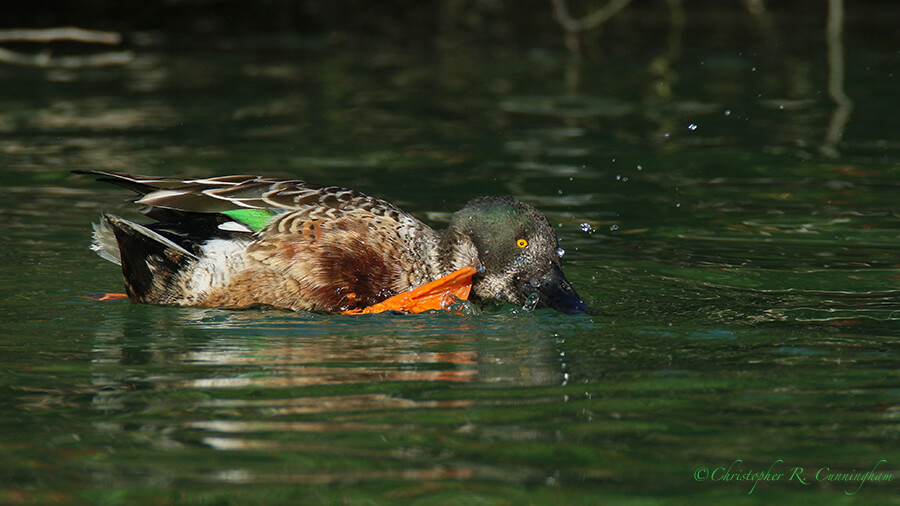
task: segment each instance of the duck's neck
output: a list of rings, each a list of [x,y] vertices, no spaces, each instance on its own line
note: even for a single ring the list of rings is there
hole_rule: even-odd
[[[481,267],[477,250],[470,236],[455,226],[452,225],[441,234],[438,244],[437,256],[442,275],[446,275],[464,267],[471,266],[480,269]]]

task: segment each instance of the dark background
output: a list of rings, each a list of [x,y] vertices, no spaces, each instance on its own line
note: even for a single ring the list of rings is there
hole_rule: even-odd
[[[307,36],[336,32],[410,40],[417,43],[446,42],[445,38],[460,36],[513,40],[534,45],[562,44],[550,0],[407,0],[385,1],[348,0],[334,2],[316,1],[266,0],[255,2],[232,0],[149,0],[143,1],[86,0],[77,2],[65,1],[7,2],[0,27],[42,27],[74,25],[86,28],[124,31],[151,31],[174,35],[214,35],[218,36],[280,32]],[[870,37],[889,39],[888,43],[898,43],[897,22],[900,17],[900,2],[892,0],[845,1],[844,8],[848,24],[853,26],[855,17],[866,16]],[[643,36],[653,35],[646,32],[661,17],[668,17],[669,3],[662,0],[634,0],[604,28],[631,32]],[[797,23],[823,23],[827,10],[827,0],[782,0],[765,4],[777,28]],[[752,16],[742,0],[687,0],[681,3],[689,18],[708,18],[712,24],[716,16],[729,11],[735,16]],[[606,1],[567,0],[574,18],[607,5]]]

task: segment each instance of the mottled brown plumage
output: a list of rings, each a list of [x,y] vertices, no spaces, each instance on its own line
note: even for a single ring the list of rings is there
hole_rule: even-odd
[[[541,292],[542,281],[553,277],[559,301],[547,299],[546,303],[568,313],[588,310],[559,270],[555,234],[543,214],[509,196],[476,199],[456,215],[450,228],[443,235],[388,202],[352,190],[303,182],[252,176],[231,176],[188,180],[93,171],[100,179],[124,186],[141,194],[135,201],[155,223],[143,226],[106,214],[95,228],[94,249],[104,257],[122,265],[128,296],[136,302],[193,306],[239,308],[270,306],[299,310],[339,311],[364,308],[470,265],[481,270],[472,282],[474,299],[495,299],[521,305],[530,291]],[[517,246],[518,239],[527,240],[529,246]]]

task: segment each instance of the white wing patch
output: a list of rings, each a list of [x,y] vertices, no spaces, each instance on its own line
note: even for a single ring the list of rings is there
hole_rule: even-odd
[[[253,230],[247,226],[241,223],[234,221],[230,221],[219,224],[217,228],[224,231],[237,232],[242,232],[253,233]]]

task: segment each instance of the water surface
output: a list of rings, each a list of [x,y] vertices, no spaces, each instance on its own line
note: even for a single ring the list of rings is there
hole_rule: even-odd
[[[896,37],[875,20],[847,19],[844,90],[853,103],[846,119],[830,93],[824,15],[778,31],[779,41],[746,34],[755,24],[743,17],[709,19],[695,13],[672,39],[667,17],[654,18],[644,40],[617,24],[577,61],[561,47],[521,41],[458,41],[421,47],[377,39],[252,37],[198,42],[175,39],[136,48],[134,61],[122,67],[67,71],[0,67],[5,90],[0,100],[1,212],[5,225],[0,252],[2,359],[0,500],[6,502],[266,504],[358,502],[435,504],[789,502],[897,501],[897,482],[844,483],[814,479],[815,470],[868,471],[898,472],[900,260],[898,105]],[[510,193],[544,210],[559,232],[567,277],[601,315],[575,317],[503,306],[468,316],[436,314],[345,317],[267,310],[235,311],[156,307],[90,300],[87,296],[121,289],[120,272],[88,250],[91,224],[102,210],[137,218],[123,191],[70,173],[73,168],[191,176],[257,173],[347,186],[391,200],[439,229],[469,197]],[[748,471],[805,469],[808,485],[784,479],[757,483],[701,479],[702,470],[730,466]]]

